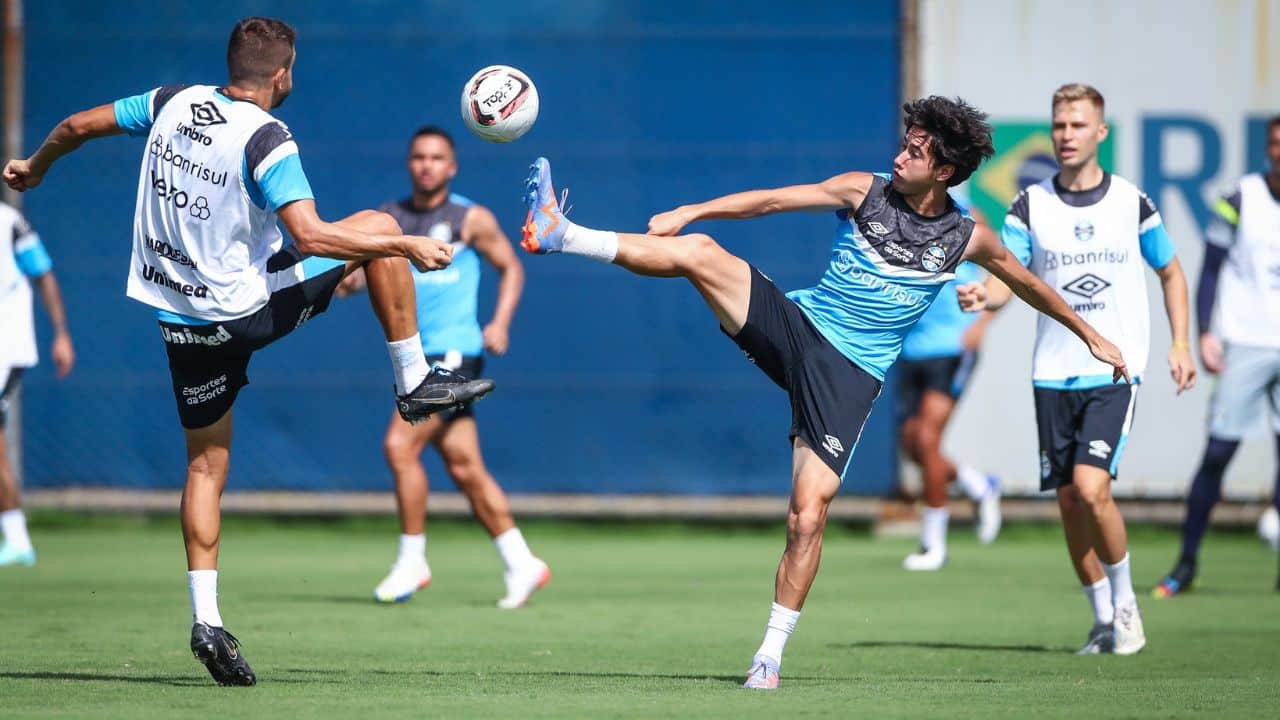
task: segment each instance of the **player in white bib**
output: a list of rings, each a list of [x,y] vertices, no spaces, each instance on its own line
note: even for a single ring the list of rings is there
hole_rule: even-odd
[[[181,511],[193,612],[191,650],[220,684],[251,685],[257,681],[232,635],[223,629],[216,598],[221,496],[228,473],[234,399],[247,381],[250,356],[324,311],[343,276],[363,267],[373,309],[384,331],[395,375],[396,405],[403,419],[413,422],[487,394],[494,384],[427,367],[418,335],[411,262],[422,271],[447,267],[453,254],[449,245],[427,237],[403,235],[392,216],[367,210],[335,223],[321,221],[291,133],[269,113],[291,93],[295,30],[281,20],[253,17],[239,21],[232,31],[227,52],[228,85],[167,86],[72,115],[57,126],[29,160],[11,160],[4,169],[5,182],[18,191],[38,186],[54,161],[90,139],[124,133],[147,136],[138,185],[128,295],[155,308],[167,354],[178,411],[186,436],[188,464]],[[295,244],[285,246],[276,218],[283,222]]]
[[[1201,359],[1207,371],[1219,376],[1213,392],[1209,417],[1209,435],[1200,465],[1188,494],[1180,557],[1173,570],[1154,588],[1155,597],[1168,597],[1189,589],[1195,580],[1199,549],[1212,509],[1221,497],[1223,476],[1240,443],[1264,413],[1263,403],[1269,405],[1272,430],[1280,453],[1280,115],[1268,122],[1266,148],[1269,171],[1244,176],[1233,190],[1215,204],[1213,221],[1206,236],[1205,255],[1197,292],[1197,318]],[[1280,532],[1274,525],[1280,502],[1280,472],[1278,468],[1272,503],[1260,523],[1260,531],[1275,550],[1280,550]]]
[[[1143,264],[1152,267],[1161,281],[1173,342],[1167,361],[1179,393],[1193,385],[1196,371],[1188,347],[1188,302],[1185,278],[1159,214],[1150,199],[1131,183],[1101,169],[1096,150],[1108,134],[1102,94],[1090,86],[1070,83],[1056,90],[1052,102],[1052,140],[1060,171],[1051,178],[1025,189],[1013,200],[1001,235],[1006,247],[1092,325],[1116,341],[1129,365],[1132,384],[1113,384],[1110,367],[1077,348],[1069,335],[1039,318],[1033,362],[1033,381],[1040,449],[1041,490],[1056,490],[1070,558],[1093,611],[1093,625],[1081,654],[1105,653],[1134,654],[1145,646],[1145,634],[1132,585],[1125,524],[1110,492],[1133,419],[1137,387],[1146,366],[1149,347],[1149,320]],[[959,302],[967,309],[997,309],[1009,299],[1008,289],[992,282],[958,287]]]
[[[74,365],[74,353],[60,290],[52,268],[52,262],[38,235],[22,215],[13,207],[0,202],[0,536],[0,566],[16,565],[33,566],[36,561],[35,550],[28,533],[13,464],[8,451],[6,428],[10,418],[10,404],[15,396],[24,370],[36,365],[38,358],[32,303],[32,285],[38,290],[54,332],[51,353],[58,379],[65,377]]]

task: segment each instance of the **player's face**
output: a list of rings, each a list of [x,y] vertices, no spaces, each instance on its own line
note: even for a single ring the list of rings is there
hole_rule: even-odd
[[[925,192],[934,184],[945,181],[950,171],[935,167],[933,155],[930,145],[931,136],[921,128],[913,126],[909,128],[903,139],[900,151],[894,160],[892,182],[894,188],[904,195],[915,195]]]
[[[434,192],[447,185],[456,174],[457,168],[455,156],[447,141],[437,135],[425,135],[415,139],[410,148],[408,160],[408,168],[411,181],[416,191],[426,193]]]
[[[1059,102],[1054,108],[1052,122],[1052,140],[1056,159],[1062,168],[1080,168],[1096,160],[1099,145],[1107,136],[1109,129],[1103,119],[1101,111],[1089,99]]]
[[[274,96],[272,104],[273,109],[278,107],[283,104],[290,94],[293,88],[292,71],[294,65],[296,61],[296,49],[287,67],[283,69],[283,73],[277,75],[273,84]]]
[[[1280,124],[1274,124],[1269,128],[1267,145],[1266,150],[1271,174],[1280,176]]]

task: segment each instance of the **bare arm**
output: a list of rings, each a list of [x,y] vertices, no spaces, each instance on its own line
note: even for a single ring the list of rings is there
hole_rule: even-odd
[[[467,214],[463,224],[463,237],[468,239],[474,249],[497,270],[500,276],[497,301],[493,316],[482,332],[486,349],[498,355],[506,354],[509,344],[509,329],[521,297],[524,284],[524,272],[523,267],[510,241],[500,227],[492,212],[481,206],[475,206]]]
[[[63,120],[52,130],[39,149],[27,160],[10,160],[4,168],[3,177],[8,187],[20,192],[36,187],[56,160],[72,152],[88,140],[124,133],[117,123],[113,104],[105,104],[75,114]]]
[[[872,185],[873,174],[860,172],[849,172],[828,179],[820,183],[788,186],[774,189],[754,190],[731,194],[698,204],[684,206],[656,215],[650,220],[649,233],[656,235],[668,236],[677,234],[687,225],[696,221],[714,219],[743,219],[778,213],[805,210],[814,211],[848,209],[857,210]]]
[[[34,283],[37,288],[54,333],[51,349],[51,355],[54,362],[57,377],[62,378],[68,375],[74,365],[75,355],[66,319],[64,305],[59,285],[53,272],[49,271],[35,279]]]
[[[1124,378],[1130,380],[1125,362],[1119,350],[1074,312],[1057,293],[1022,265],[1000,242],[993,232],[984,226],[977,225],[964,257],[976,262],[1002,281],[1019,297],[1040,312],[1060,323],[1087,344],[1095,358],[1113,367],[1113,379]],[[971,297],[984,288],[976,282],[956,289],[963,305],[966,305],[966,296]]]
[[[451,262],[452,248],[446,243],[441,243],[430,238],[397,234],[370,234],[337,224],[324,221],[317,214],[314,200],[306,199],[289,203],[278,210],[278,215],[299,249],[303,254],[346,260],[367,260],[385,257],[406,257],[420,270],[425,272],[447,266]],[[388,230],[395,223],[388,217]]]
[[[1189,310],[1188,285],[1178,257],[1175,257],[1163,267],[1155,270],[1161,282],[1165,305],[1173,341],[1168,360],[1172,377],[1179,393],[1194,386],[1196,371],[1190,352],[1189,339]]]

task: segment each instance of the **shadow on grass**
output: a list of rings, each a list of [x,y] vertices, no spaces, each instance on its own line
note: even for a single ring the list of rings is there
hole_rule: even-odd
[[[45,671],[47,672],[0,672],[0,679],[52,680],[57,681],[98,682],[118,682],[163,685],[177,687],[218,687],[209,677],[170,675],[133,675]],[[277,680],[277,682],[300,683],[308,681],[291,679]]]
[[[481,676],[489,676],[496,680],[515,677],[538,678],[614,679],[625,680],[666,680],[718,682],[739,685],[745,680],[746,673],[730,675],[683,673],[603,672],[561,670],[563,671],[515,671],[504,669],[487,672],[461,671],[369,669],[355,672],[345,670],[346,674],[364,674],[378,676],[397,676],[451,678],[475,678]],[[339,671],[333,668],[286,668],[278,671],[298,675],[330,675]],[[787,676],[787,681],[824,682],[846,682],[838,678],[820,677]]]
[[[1059,653],[1065,654],[1074,652],[1074,648],[1049,646],[1045,645],[1011,645],[916,641],[863,641],[851,643],[828,644],[828,648],[846,648],[853,649],[876,648],[909,648],[998,652]]]

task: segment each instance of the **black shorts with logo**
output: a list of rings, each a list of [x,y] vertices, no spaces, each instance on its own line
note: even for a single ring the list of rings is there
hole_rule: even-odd
[[[933,391],[945,394],[954,399],[959,399],[965,388],[977,361],[977,352],[966,352],[962,354],[920,359],[899,359],[896,365],[897,374],[896,395],[899,424],[916,414],[925,392]]]
[[[248,384],[247,368],[252,353],[279,339],[326,310],[334,292],[344,276],[344,265],[339,262],[330,269],[274,291],[261,309],[243,318],[194,326],[160,322],[161,335],[166,348],[178,413],[184,429],[196,429],[212,425],[230,410],[241,388]],[[270,273],[287,271],[306,260],[294,246],[287,246],[268,260],[267,269]]]
[[[733,340],[752,362],[789,394],[792,411],[790,438],[800,437],[843,480],[848,464],[882,383],[869,373],[846,358],[816,329],[798,305],[789,299],[760,271],[752,266],[750,300],[747,322]]]
[[[476,379],[481,377],[484,369],[485,359],[483,355],[467,356],[452,356],[444,354],[432,354],[426,356],[427,364],[432,367],[439,365],[447,369],[461,374],[470,379]],[[461,407],[453,408],[437,414],[446,425],[457,419],[467,417],[474,417],[473,403],[467,403]]]
[[[1041,490],[1052,490],[1073,483],[1073,468],[1078,464],[1106,469],[1113,478],[1117,477],[1119,462],[1131,427],[1136,404],[1137,385],[1121,384],[1078,390],[1034,388],[1034,395],[1040,450]]]
[[[20,384],[23,368],[16,367],[8,368],[8,372],[7,376],[0,387],[0,432],[7,426],[7,418],[11,399],[16,392]]]

